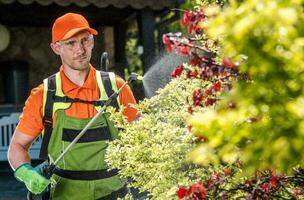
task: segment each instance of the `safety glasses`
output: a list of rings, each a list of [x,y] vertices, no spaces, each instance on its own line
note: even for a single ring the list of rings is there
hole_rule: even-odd
[[[76,50],[80,45],[83,49],[84,48],[90,47],[93,43],[93,35],[89,35],[86,37],[82,38],[78,40],[76,39],[71,39],[66,41],[62,41],[56,42],[60,45],[69,50],[73,51]]]

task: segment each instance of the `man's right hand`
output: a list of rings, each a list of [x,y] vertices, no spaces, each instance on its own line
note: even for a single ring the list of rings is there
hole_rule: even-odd
[[[24,163],[15,170],[15,176],[19,181],[24,182],[28,190],[34,194],[41,194],[47,187],[50,183],[50,180],[46,179],[43,175],[42,177],[42,169],[46,164],[47,163],[43,163],[34,168],[28,163]]]

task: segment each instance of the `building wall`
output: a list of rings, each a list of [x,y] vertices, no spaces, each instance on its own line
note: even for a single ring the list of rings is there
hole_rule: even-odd
[[[3,62],[12,61],[25,61],[29,66],[28,70],[29,74],[29,89],[33,88],[42,83],[43,79],[54,73],[58,71],[60,64],[61,64],[60,59],[57,55],[53,53],[50,47],[51,35],[51,29],[43,27],[7,27],[10,33],[10,42],[8,47],[2,52],[0,52],[0,68],[4,69]],[[107,51],[110,57],[110,63],[113,64],[114,50],[113,31],[111,27],[100,27],[96,29],[99,33],[95,38],[95,46],[93,50],[92,59],[92,63],[96,68],[100,68],[100,57],[103,51]],[[1,90],[3,90],[3,85],[0,79],[0,97],[1,95]],[[5,76],[5,72],[6,71],[2,70],[2,76]],[[0,98],[0,105],[1,103],[1,97]]]

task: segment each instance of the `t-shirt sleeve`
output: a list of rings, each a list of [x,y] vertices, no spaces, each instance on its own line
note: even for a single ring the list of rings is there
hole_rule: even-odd
[[[30,95],[26,101],[16,129],[17,130],[25,134],[36,137],[40,134],[43,129],[43,115],[42,111],[43,103],[43,84],[42,84],[37,87],[33,89],[32,90]]]
[[[120,102],[124,107],[123,114],[128,118],[126,119],[130,122],[134,120],[138,117],[139,114],[137,110],[131,105],[136,104],[136,101],[134,97],[133,93],[131,89],[127,84],[122,90],[119,95]],[[122,78],[118,77],[116,77],[116,83],[118,88],[120,88],[125,82]]]

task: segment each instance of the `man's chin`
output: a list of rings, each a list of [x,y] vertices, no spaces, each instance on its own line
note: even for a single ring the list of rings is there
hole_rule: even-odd
[[[72,67],[75,71],[76,70],[80,71],[87,70],[89,67],[89,63],[85,63],[81,64],[83,63],[78,63],[76,64]]]

